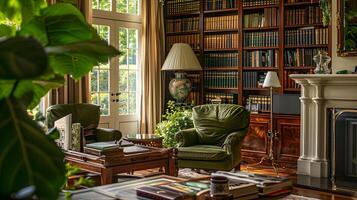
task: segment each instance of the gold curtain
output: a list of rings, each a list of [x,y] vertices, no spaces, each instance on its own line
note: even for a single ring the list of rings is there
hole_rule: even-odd
[[[141,101],[140,132],[143,134],[153,134],[156,124],[160,121],[162,105],[162,85],[161,68],[164,58],[164,32],[163,13],[163,9],[161,1],[143,0],[143,48],[142,56],[143,54],[142,73],[142,92]]]
[[[64,86],[57,89],[52,90],[49,95],[49,105],[59,104],[82,103],[87,103],[90,101],[89,96],[89,79],[88,74],[81,79],[76,81],[67,75],[65,78]],[[87,0],[73,0],[72,2],[83,14],[88,23],[92,23],[92,18],[91,1]],[[52,4],[62,2],[69,2],[64,0],[47,0],[47,4]]]

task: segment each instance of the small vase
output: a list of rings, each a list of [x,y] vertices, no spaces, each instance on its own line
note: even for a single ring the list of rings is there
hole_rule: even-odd
[[[329,74],[331,73],[331,69],[329,68],[329,64],[331,60],[331,58],[326,51],[320,50],[319,50],[317,55],[314,56],[313,59],[316,64],[316,67],[314,71],[315,74]]]

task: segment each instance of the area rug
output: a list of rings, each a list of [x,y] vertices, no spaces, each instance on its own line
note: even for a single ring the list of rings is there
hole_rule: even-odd
[[[319,199],[307,197],[297,195],[291,194],[285,197],[279,199],[281,200],[319,200]]]

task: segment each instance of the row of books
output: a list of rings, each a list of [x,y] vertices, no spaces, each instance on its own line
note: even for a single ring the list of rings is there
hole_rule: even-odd
[[[315,45],[328,44],[328,29],[326,28],[308,28],[308,29],[288,30],[285,33],[285,44],[288,45]]]
[[[319,7],[315,6],[308,6],[308,7],[300,9],[287,9],[285,12],[285,25],[292,25],[311,24],[317,24],[322,23],[322,15],[321,10]]]
[[[312,49],[299,48],[297,49],[293,49],[285,50],[284,55],[284,62],[286,67],[301,66],[303,67],[308,66],[314,66],[315,62],[314,64],[313,58],[318,52],[320,50],[328,51],[327,50],[326,48]]]
[[[278,44],[278,31],[269,31],[265,32],[250,32],[244,33],[244,45],[247,47],[253,47],[272,46],[277,46]]]
[[[262,88],[262,86],[264,82],[265,77],[267,73],[268,72],[243,72],[243,87],[247,89],[252,88]]]
[[[303,2],[310,3],[316,3],[320,1],[318,0],[285,0],[285,3],[299,3]]]
[[[207,88],[237,88],[238,86],[238,72],[236,71],[228,71],[230,72],[223,71],[225,72],[219,71],[205,71],[204,74],[204,87]]]
[[[263,12],[247,14],[244,15],[244,27],[247,28],[266,27],[274,27],[279,25],[279,9],[275,8],[264,8]]]
[[[199,50],[200,48],[200,39],[199,41],[200,35],[198,34],[192,34],[188,35],[183,35],[169,36],[165,37],[167,38],[166,42],[167,42],[168,49],[170,49],[174,43],[185,43],[189,44],[192,48],[194,50]]]
[[[246,107],[249,111],[254,112],[265,112],[270,111],[271,107],[270,101],[270,97],[269,96],[257,95],[249,95],[247,99],[246,100]]]
[[[279,4],[279,0],[243,0],[243,5],[244,7],[251,6],[257,6],[266,5]]]
[[[217,30],[234,29],[238,29],[238,15],[227,15],[229,16],[225,16],[209,17],[205,18],[205,25],[204,23],[205,30]]]
[[[167,5],[167,14],[170,15],[181,14],[190,13],[199,12],[200,2],[199,0],[169,0],[165,2]]]
[[[295,71],[285,70],[284,73],[284,81],[285,79],[284,84],[285,88],[300,88],[301,86],[294,81],[295,80],[290,79],[289,75],[292,74],[305,74],[309,72],[300,71],[299,69],[299,71]],[[313,73],[312,68],[309,73]]]
[[[193,31],[198,31],[199,29],[199,18],[197,17],[191,17],[191,18],[173,19],[168,19],[166,28],[167,32],[176,32]]]
[[[238,94],[234,94],[220,93],[214,93],[210,92],[205,94],[205,102],[213,104],[218,102],[224,104],[238,104]]]
[[[221,49],[238,48],[238,34],[236,33],[231,33],[227,34],[211,35],[205,35],[204,40],[204,45],[205,49]]]
[[[237,67],[238,65],[238,53],[208,53],[204,55],[204,64],[206,68],[212,68],[231,67]]]
[[[192,105],[197,105],[200,101],[200,91],[201,77],[199,73],[189,73],[188,72],[187,77],[190,81],[191,82],[191,86],[192,90],[191,91],[188,95],[186,99],[186,103],[189,105],[194,104]]]
[[[205,3],[205,9],[206,11],[213,10],[219,10],[224,9],[237,8],[237,2],[239,0],[206,0]]]
[[[243,66],[248,67],[278,67],[278,61],[279,61],[278,57],[279,51],[277,50],[259,50],[257,51],[244,51],[243,56]]]

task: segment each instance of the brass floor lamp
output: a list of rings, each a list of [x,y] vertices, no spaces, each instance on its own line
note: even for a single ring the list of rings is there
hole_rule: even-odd
[[[277,160],[275,159],[273,149],[274,140],[278,139],[278,133],[274,130],[273,119],[273,88],[280,88],[281,86],[279,79],[276,72],[273,71],[269,71],[266,76],[263,85],[264,88],[269,88],[270,90],[270,129],[267,134],[268,140],[269,151],[268,154],[261,158],[260,162],[254,164],[248,165],[247,166],[247,170],[249,170],[249,167],[257,166],[262,164],[265,160],[267,160],[271,161],[272,166],[278,177],[279,175],[279,165]]]

